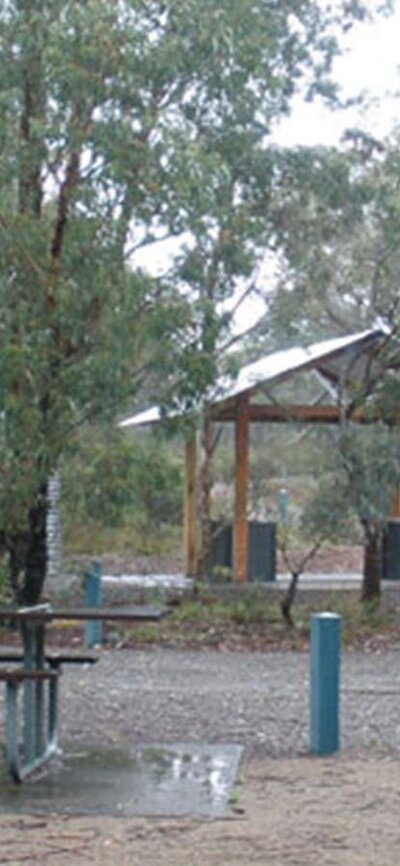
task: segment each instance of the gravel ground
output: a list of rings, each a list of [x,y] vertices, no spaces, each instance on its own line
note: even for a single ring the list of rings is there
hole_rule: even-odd
[[[56,863],[60,866],[116,866],[244,866],[352,866],[398,866],[400,838],[399,822],[400,694],[399,651],[344,653],[342,675],[342,751],[337,755],[323,760],[307,756],[308,704],[308,653],[189,652],[155,648],[147,651],[101,649],[99,663],[90,669],[66,669],[62,683],[62,740],[86,743],[137,743],[191,741],[240,743],[245,746],[238,812],[210,822],[193,818],[115,818],[111,816],[21,815],[0,815],[0,863],[15,865]]]
[[[89,669],[65,668],[61,685],[61,737],[64,742],[75,741],[99,743],[204,742],[235,742],[244,745],[245,758],[278,757],[293,757],[307,752],[308,734],[308,654],[288,652],[258,653],[230,653],[177,651],[155,648],[150,650],[101,650],[99,663]],[[345,750],[363,750],[368,747],[400,755],[400,683],[399,650],[380,653],[344,652],[342,664],[341,713],[342,745]]]

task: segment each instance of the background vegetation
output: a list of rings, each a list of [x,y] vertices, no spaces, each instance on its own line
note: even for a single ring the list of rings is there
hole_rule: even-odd
[[[339,148],[284,148],[273,143],[274,126],[289,111],[295,95],[341,103],[330,73],[342,33],[371,14],[381,14],[391,3],[340,0],[333,5],[310,0],[203,0],[138,0],[70,2],[63,0],[11,0],[0,7],[0,307],[0,545],[15,600],[25,605],[38,601],[46,574],[48,483],[54,472],[63,470],[66,536],[76,545],[84,527],[97,535],[121,532],[168,540],[174,535],[180,513],[181,468],[175,447],[148,436],[125,439],[114,430],[118,416],[155,400],[163,406],[200,411],[202,431],[201,502],[202,548],[207,555],[212,504],[209,496],[213,442],[204,402],[210,384],[237,364],[279,346],[386,322],[394,333],[397,326],[400,223],[398,184],[399,146],[397,137],[382,143],[353,129]],[[263,487],[264,474],[291,484],[300,505],[317,477],[310,455],[317,442],[325,472],[323,439],[303,437],[304,451],[271,433],[265,454],[262,440],[253,455],[252,496],[254,509],[274,511],[273,494]],[[346,424],[346,461],[339,446],[337,471],[359,491],[353,503],[371,549],[380,541],[386,504],[365,513],[366,497],[360,487],[369,465],[380,466],[386,431],[360,465],[360,448],[351,448],[352,428]],[[231,355],[237,339],[231,324],[244,299],[255,294],[265,298],[266,315],[236,359]],[[175,251],[161,276],[144,270],[139,255],[163,240]],[[399,391],[396,375],[389,380],[384,367],[379,387],[370,381],[362,399],[397,404]],[[229,495],[229,432],[220,459],[221,483]],[[274,260],[278,277],[272,288],[265,277],[265,262]],[[392,459],[384,467],[394,482]]]

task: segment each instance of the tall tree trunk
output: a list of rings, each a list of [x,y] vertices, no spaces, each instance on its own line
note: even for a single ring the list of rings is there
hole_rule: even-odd
[[[21,605],[31,605],[37,603],[40,599],[46,575],[47,557],[47,485],[42,485],[35,502],[29,512],[28,527],[25,531],[17,532],[7,539],[7,546],[9,559],[10,581],[12,589],[16,602]]]
[[[381,593],[382,561],[382,533],[379,527],[373,525],[369,523],[365,527],[364,555],[363,568],[363,578],[361,594],[361,600],[367,602],[379,600]]]
[[[30,509],[29,516],[29,533],[25,567],[25,576],[23,588],[23,595],[22,602],[28,604],[33,604],[39,600],[45,579],[46,575],[47,555],[47,484],[42,489],[36,505]]]
[[[299,571],[294,571],[291,573],[289,585],[280,605],[283,618],[286,623],[289,627],[293,627],[294,624],[291,611],[295,599],[297,587],[300,575]]]

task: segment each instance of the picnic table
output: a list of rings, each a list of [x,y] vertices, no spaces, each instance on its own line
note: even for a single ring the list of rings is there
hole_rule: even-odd
[[[0,671],[0,681],[5,682],[6,698],[5,727],[7,768],[13,780],[19,783],[59,752],[58,737],[59,678],[64,664],[93,664],[99,659],[94,653],[54,653],[46,650],[46,625],[54,620],[73,621],[86,621],[91,620],[131,622],[157,621],[168,613],[168,609],[150,605],[129,606],[97,609],[87,607],[65,608],[53,608],[49,603],[21,608],[0,608],[0,623],[14,623],[19,627],[22,639],[22,651],[9,651],[0,653],[0,663],[11,665]],[[21,685],[23,689],[21,706],[17,696]],[[22,743],[19,742],[19,731],[22,726]]]

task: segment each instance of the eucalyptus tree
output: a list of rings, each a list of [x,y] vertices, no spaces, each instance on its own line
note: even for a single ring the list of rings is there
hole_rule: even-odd
[[[298,147],[289,152],[279,148],[276,158],[276,195],[271,211],[275,229],[276,247],[280,254],[276,289],[264,324],[260,326],[260,332],[296,339],[300,333],[312,337],[334,331],[341,333],[369,327],[384,322],[390,326],[396,323],[399,308],[398,285],[400,273],[400,199],[398,189],[399,157],[399,142],[396,134],[386,141],[381,141],[358,130],[348,130],[339,148],[316,147],[312,148]]]
[[[399,140],[396,133],[383,142],[357,130],[350,130],[339,148],[297,148],[291,154],[280,150],[278,158],[280,189],[274,208],[277,241],[280,251],[281,275],[269,311],[269,317],[259,327],[259,339],[302,340],[337,332],[342,334],[382,324],[387,327],[388,337],[383,349],[355,383],[348,384],[348,392],[336,395],[342,407],[341,422],[336,437],[336,470],[344,491],[343,499],[359,518],[363,534],[364,556],[362,597],[367,600],[379,596],[382,573],[382,541],[390,510],[390,500],[399,481],[399,452],[397,427],[389,432],[385,423],[392,422],[398,402],[399,380],[399,351],[398,347],[400,256]],[[355,406],[370,414],[370,429],[359,429],[350,419]]]
[[[173,333],[186,322],[185,293],[176,293],[176,282],[152,280],[130,265],[134,251],[161,238],[191,233],[195,238],[216,237],[223,262],[231,260],[223,229],[233,230],[222,210],[245,196],[246,164],[255,145],[261,148],[273,118],[286,111],[300,78],[308,76],[310,89],[326,88],[325,76],[336,47],[330,12],[311,0],[203,0],[114,0],[6,0],[0,8],[0,190],[0,293],[2,312],[0,331],[1,427],[0,538],[7,555],[13,592],[20,601],[31,603],[39,597],[46,571],[46,495],[48,479],[78,426],[96,415],[119,408],[140,382],[143,364],[152,358],[149,342],[167,359],[166,338],[173,352],[181,345]],[[361,3],[343,1],[334,13],[343,26],[365,13]],[[233,197],[222,200],[220,179],[240,164],[240,177],[229,178]],[[238,243],[232,234],[231,251]]]
[[[182,247],[171,269],[170,278],[191,301],[193,314],[181,356],[171,378],[172,402],[204,406],[204,393],[221,370],[232,368],[232,355],[228,353],[236,338],[232,331],[233,318],[240,321],[246,298],[259,291],[258,274],[269,251],[275,252],[282,239],[277,238],[274,203],[280,194],[280,154],[272,142],[273,125],[289,111],[292,97],[301,85],[307,99],[318,93],[333,100],[336,90],[329,78],[331,61],[339,49],[337,35],[366,13],[363,4],[338,4],[335,13],[317,3],[269,2],[249,4],[239,0],[224,11],[222,2],[214,10],[216,25],[209,47],[215,100],[201,94],[185,108],[186,147],[172,147],[169,167],[176,180],[173,187],[172,227],[185,231]],[[201,572],[206,566],[210,542],[210,521],[211,459],[218,439],[205,408],[201,428],[202,459],[200,478],[200,497],[202,532]]]

